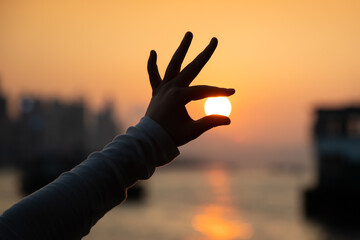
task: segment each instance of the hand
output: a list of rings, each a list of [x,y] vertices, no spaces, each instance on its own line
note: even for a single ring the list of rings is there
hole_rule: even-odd
[[[234,89],[221,88],[210,86],[189,86],[210,58],[217,47],[217,39],[213,38],[205,49],[188,65],[181,71],[181,66],[192,40],[192,32],[187,32],[177,50],[173,56],[166,70],[164,78],[161,79],[156,62],[157,56],[155,50],[151,51],[148,63],[148,72],[151,85],[153,91],[152,98],[145,115],[151,118],[162,126],[172,138],[176,145],[180,146],[196,138],[206,131],[214,127],[221,125],[227,125],[231,123],[228,117],[217,115],[212,115],[206,116],[198,120],[193,120],[189,115],[185,107],[186,104],[193,100],[197,100],[209,97],[220,96],[229,96],[235,93]]]

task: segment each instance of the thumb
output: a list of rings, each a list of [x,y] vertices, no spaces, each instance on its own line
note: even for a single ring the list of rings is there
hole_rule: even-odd
[[[196,137],[201,135],[203,133],[214,127],[216,127],[222,125],[229,125],[231,121],[230,120],[228,117],[220,115],[208,115],[210,116],[206,116],[196,121],[195,120],[194,128],[195,126],[195,131],[197,135]]]

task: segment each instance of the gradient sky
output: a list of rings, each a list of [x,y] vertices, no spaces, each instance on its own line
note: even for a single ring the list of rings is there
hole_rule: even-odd
[[[0,0],[0,70],[2,90],[14,101],[24,92],[46,97],[55,96],[70,100],[84,98],[92,108],[97,109],[109,98],[116,102],[117,112],[124,127],[135,123],[143,115],[151,95],[146,69],[147,58],[151,49],[158,51],[159,70],[163,73],[167,64],[186,31],[193,31],[194,39],[185,63],[191,61],[206,45],[213,35],[219,39],[218,48],[210,61],[193,84],[205,84],[236,88],[237,92],[231,99],[233,105],[232,126],[219,128],[203,136],[182,150],[204,156],[204,150],[216,159],[226,154],[230,158],[237,158],[241,149],[301,148],[308,146],[314,106],[354,103],[359,103],[360,81],[360,1],[284,1],[254,0],[232,1],[126,1],[94,0],[90,1]],[[203,116],[203,101],[189,104],[189,110],[194,119]]]

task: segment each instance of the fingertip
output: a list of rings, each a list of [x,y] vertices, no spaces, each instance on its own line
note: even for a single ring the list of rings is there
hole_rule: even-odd
[[[215,37],[212,38],[210,43],[216,45],[218,44],[218,39]]]
[[[215,127],[216,126],[225,125],[229,125],[231,122],[230,118],[226,116],[222,115],[218,115],[214,114],[212,115],[208,115],[207,118],[212,120],[212,121]]]
[[[148,66],[156,64],[157,60],[157,55],[155,50],[151,50],[150,55],[148,61]]]
[[[219,115],[208,115],[196,121],[196,127],[198,134],[198,136],[207,131],[215,127],[221,126],[222,125],[229,125],[231,122],[229,118],[225,116]]]
[[[232,95],[236,92],[235,89],[231,88],[226,90],[229,95]]]
[[[232,119],[228,118],[228,121],[226,125],[227,125],[231,124],[231,120]]]
[[[223,124],[221,125],[228,125],[232,122],[231,121],[229,117],[225,117],[225,115],[223,119]]]
[[[185,37],[189,38],[193,38],[193,35],[191,31],[187,31],[185,34]]]

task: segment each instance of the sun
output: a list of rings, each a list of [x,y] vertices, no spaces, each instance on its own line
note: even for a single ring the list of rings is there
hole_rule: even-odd
[[[231,104],[228,98],[226,97],[214,97],[212,98],[208,98],[205,103],[204,108],[206,115],[210,115],[214,114],[218,115],[229,116],[231,112],[232,106],[231,108]]]

